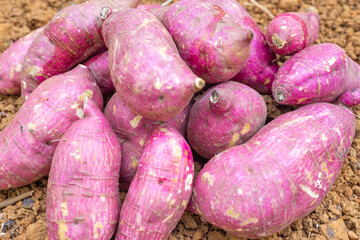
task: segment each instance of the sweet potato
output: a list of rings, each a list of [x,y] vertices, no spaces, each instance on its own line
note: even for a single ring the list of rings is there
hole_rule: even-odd
[[[245,144],[233,147],[215,156],[206,164],[197,177],[194,184],[192,203],[198,213],[206,220],[235,236],[242,238],[260,238],[282,230],[296,220],[308,215],[322,200],[336,179],[354,138],[355,130],[355,119],[350,109],[327,103],[314,103],[282,115],[272,121],[264,127]]]
[[[329,43],[324,43],[311,46],[304,49],[294,55],[283,64],[276,75],[272,88],[274,98],[278,103],[288,105],[303,105],[315,102],[333,102],[344,92],[355,88],[359,88],[360,84],[360,66],[349,57],[346,54],[340,47],[335,44]]]
[[[228,15],[225,11],[218,6],[208,2],[198,2],[182,0],[167,7],[159,8],[151,11],[164,25],[172,36],[181,56],[196,75],[202,78],[208,83],[217,83],[227,81],[236,75],[246,64],[251,51],[251,41],[253,37],[252,31],[241,27],[232,16]]]
[[[119,94],[115,93],[110,99],[104,110],[104,114],[109,121],[121,144],[122,154],[120,177],[120,189],[126,191],[127,191],[131,181],[135,175],[139,160],[146,143],[149,139],[154,129],[159,126],[167,126],[172,127],[179,131],[184,137],[188,116],[191,108],[191,104],[184,108],[182,112],[173,118],[165,122],[160,122],[144,118],[143,117],[132,112],[123,102]]]
[[[175,129],[159,127],[152,134],[150,139],[146,145],[143,153],[139,162],[138,170],[131,184],[120,213],[120,221],[115,240],[126,239],[167,239],[171,232],[175,227],[186,207],[190,198],[194,173],[193,159],[190,147],[182,136]]]
[[[137,8],[137,9],[141,9],[142,10],[147,11],[159,8],[161,8],[161,5],[157,4],[140,4]]]
[[[21,74],[20,74],[22,67],[22,63],[26,53],[32,43],[37,35],[43,28],[43,27],[34,31],[19,39],[15,42],[7,49],[0,55],[0,94],[20,94],[21,90],[20,86],[21,78]]]
[[[115,232],[118,221],[120,209],[120,194],[118,186],[121,156],[120,146],[116,137],[105,117],[96,105],[90,99],[85,103],[84,110],[84,118],[74,123],[65,133],[61,139],[55,151],[50,170],[47,192],[46,211],[48,239],[110,239]]]
[[[204,80],[196,76],[181,58],[176,48],[176,46],[171,36],[166,29],[157,18],[148,12],[137,9],[129,9],[124,11],[112,13],[104,22],[103,27],[103,32],[105,43],[109,50],[109,59],[110,71],[116,90],[126,105],[135,113],[149,119],[156,120],[167,120],[172,118],[181,112],[190,101],[194,93],[202,89],[205,84]]]
[[[93,75],[95,78],[96,83],[104,96],[108,95],[114,92],[115,92],[115,88],[113,84],[111,79],[108,61],[108,51],[105,51],[105,52],[95,56],[84,63],[83,65],[87,66],[91,71]]]
[[[217,85],[209,89],[196,101],[191,110],[187,127],[187,138],[191,147],[199,154],[205,158],[209,159],[218,153],[230,147],[244,143],[262,127],[264,126],[267,114],[266,104],[260,94],[251,88],[243,84],[233,81],[229,81]]]
[[[254,36],[251,42],[251,52],[247,63],[245,66],[232,80],[240,82],[251,87],[260,93],[265,94],[271,94],[271,86],[279,67],[276,60],[276,56],[267,45],[266,42],[265,36],[246,10],[235,0],[202,0],[218,5],[236,20],[242,28],[249,29],[253,32]]]
[[[99,14],[104,7],[109,7],[113,11],[126,9],[131,7],[135,7],[139,4],[140,0],[123,0],[119,1],[101,0],[90,0],[84,3],[71,5],[66,7],[59,11],[51,21],[46,25],[44,30],[40,32],[30,47],[23,62],[21,91],[24,99],[36,88],[38,84],[50,77],[65,72],[69,70],[78,64],[85,61],[93,55],[105,48],[104,42],[102,36],[102,20]]]
[[[319,26],[320,16],[314,13],[310,12],[287,12],[279,15],[274,18],[269,24],[267,28],[266,35],[266,40],[270,48],[276,53],[283,56],[292,55],[306,47],[310,46],[318,37],[319,33]]]
[[[90,70],[84,66],[80,65],[69,72],[51,78],[39,86],[28,98],[17,113],[11,123],[0,132],[0,190],[22,186],[33,182],[48,174],[50,169],[51,160],[58,142],[58,141],[67,129],[77,120],[83,116],[83,111],[81,107],[83,103],[83,99],[87,96],[91,98],[102,108],[103,101],[101,93],[99,89],[96,85]]]
[[[360,89],[358,88],[357,88],[347,91],[340,96],[338,100],[341,103],[349,107],[351,107],[355,106],[360,103]]]

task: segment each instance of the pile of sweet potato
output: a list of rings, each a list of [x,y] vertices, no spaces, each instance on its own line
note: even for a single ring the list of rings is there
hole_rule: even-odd
[[[264,34],[241,5],[236,0],[182,0],[167,6],[153,5],[139,5],[141,0],[90,0],[84,3],[71,5],[61,10],[48,24],[16,42],[0,56],[0,93],[21,94],[25,101],[13,120],[0,134],[0,190],[24,186],[49,174],[46,211],[48,239],[111,239],[115,234],[115,239],[167,239],[185,210],[192,211],[211,223],[235,236],[245,238],[260,238],[281,230],[313,211],[325,196],[336,179],[354,138],[356,121],[350,107],[360,104],[360,67],[338,45],[327,43],[312,45],[318,36],[320,17],[313,13],[285,13],[275,17]],[[298,105],[297,109],[268,122],[266,105],[262,95],[271,94],[279,104]],[[193,152],[208,160],[195,179]],[[279,67],[276,54],[290,57]],[[124,203],[120,203],[120,190],[128,191]]]

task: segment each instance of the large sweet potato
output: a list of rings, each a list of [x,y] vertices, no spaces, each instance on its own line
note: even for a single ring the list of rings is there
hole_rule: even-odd
[[[48,174],[50,169],[51,160],[59,140],[66,130],[77,120],[83,116],[82,104],[85,97],[93,98],[97,105],[102,108],[103,101],[101,93],[95,82],[89,69],[82,65],[81,65],[66,73],[53,77],[39,86],[28,98],[17,113],[11,122],[0,134],[0,190],[5,189],[22,186],[33,182]]]
[[[42,32],[43,27],[34,31],[19,39],[15,42],[7,49],[0,55],[0,93],[5,94],[20,94],[21,90],[20,84],[21,82],[21,72],[23,60],[25,56],[27,51],[37,35],[41,30]]]
[[[288,105],[303,105],[315,102],[333,102],[342,94],[347,91],[360,87],[360,65],[353,61],[340,47],[335,44],[329,43],[324,43],[311,46],[304,49],[294,55],[283,64],[276,75],[272,88],[274,98],[278,103]]]
[[[276,56],[267,45],[265,36],[246,10],[235,0],[202,0],[215,4],[219,6],[235,19],[244,29],[249,29],[253,32],[254,36],[251,42],[251,52],[247,63],[243,69],[233,78],[234,81],[238,81],[251,87],[260,93],[265,94],[271,94],[271,86],[278,68],[279,68],[276,60]]]
[[[152,134],[150,139],[146,145],[143,153],[139,162],[138,170],[131,184],[120,213],[120,221],[116,236],[116,240],[125,239],[129,240],[144,239],[154,240],[167,239],[181,217],[189,201],[191,194],[194,173],[193,164],[193,159],[190,147],[180,133],[172,128],[168,128],[158,127]]]
[[[202,169],[195,181],[192,202],[192,206],[204,219],[236,236],[243,238],[260,238],[279,231],[313,211],[322,200],[334,182],[349,150],[355,134],[355,119],[350,109],[327,103],[314,103],[280,116],[269,123],[256,134],[245,144],[231,148],[213,157]]]
[[[140,0],[122,0],[118,1],[104,0],[90,0],[84,3],[71,5],[66,7],[59,11],[53,19],[45,26],[44,30],[40,32],[30,47],[23,62],[21,91],[24,99],[42,82],[48,78],[55,75],[66,72],[78,64],[83,62],[99,51],[106,48],[102,36],[102,21],[100,14],[103,7],[111,7],[112,11],[126,9],[131,7],[135,7],[139,4]]]
[[[242,28],[231,15],[227,14],[223,9],[216,5],[208,2],[202,1],[198,2],[182,0],[167,7],[154,9],[151,11],[164,25],[172,36],[181,56],[192,70],[198,76],[202,78],[208,83],[217,83],[226,81],[234,77],[246,64],[251,51],[251,42],[253,35],[251,30]]]
[[[85,103],[84,110],[84,118],[74,123],[65,133],[61,139],[57,147],[52,161],[47,190],[46,211],[48,238],[64,240],[65,239],[101,239],[106,240],[110,239],[115,232],[118,221],[120,209],[120,194],[118,186],[121,156],[120,146],[116,137],[105,117],[96,105],[90,99]]]
[[[109,50],[109,63],[110,71],[116,90],[121,97],[124,103],[135,113],[149,119],[156,120],[167,120],[172,118],[181,112],[191,100],[194,93],[202,89],[205,84],[204,80],[196,76],[181,58],[178,52],[175,44],[171,36],[166,29],[157,18],[148,12],[137,9],[129,9],[124,11],[111,14],[104,22],[103,27],[103,33],[105,42]]]
[[[191,104],[184,108],[183,111],[173,118],[167,121],[163,122],[147,119],[132,112],[123,102],[119,94],[115,93],[111,98],[105,108],[104,113],[111,125],[113,130],[121,143],[122,155],[120,178],[120,189],[126,191],[127,191],[131,181],[135,175],[139,160],[146,143],[149,139],[154,129],[159,126],[167,126],[172,127],[180,132],[184,137],[189,111],[190,113]]]
[[[187,138],[191,147],[199,154],[205,158],[209,159],[218,153],[226,149],[245,142],[259,130],[265,124],[267,113],[266,104],[260,94],[251,88],[243,84],[233,81],[229,81],[217,85],[209,89],[196,101],[191,109],[187,126]]]

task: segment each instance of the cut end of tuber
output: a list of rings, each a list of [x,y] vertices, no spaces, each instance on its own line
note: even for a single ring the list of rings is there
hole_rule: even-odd
[[[112,11],[111,12],[111,8],[107,7],[103,7],[100,12],[100,16],[102,20],[104,20],[110,15]]]
[[[193,84],[195,92],[199,91],[204,88],[205,84],[206,84],[205,80],[204,80],[201,78],[196,78],[195,81],[194,86]]]
[[[214,104],[218,102],[219,99],[218,94],[216,90],[215,90],[211,92],[210,99],[211,103],[215,103]]]
[[[272,42],[274,46],[278,49],[279,49],[283,48],[286,43],[286,40],[284,40],[280,39],[278,35],[275,32],[272,37]]]
[[[286,97],[283,91],[277,91],[275,95],[275,100],[278,102],[282,102],[284,101]]]

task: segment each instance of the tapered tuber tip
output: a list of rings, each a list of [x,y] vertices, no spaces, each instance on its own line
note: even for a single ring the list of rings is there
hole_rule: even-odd
[[[211,92],[210,99],[211,103],[215,103],[214,104],[218,102],[219,99],[218,94],[216,90],[215,90]]]
[[[275,95],[275,100],[278,102],[283,102],[286,98],[286,97],[283,91],[277,91]]]
[[[272,42],[274,46],[278,49],[279,49],[283,48],[286,43],[286,40],[284,40],[280,39],[278,35],[275,32],[272,37]]]
[[[201,78],[197,78],[195,79],[194,88],[195,92],[199,91],[204,88],[205,84],[206,84],[205,80],[204,80]]]
[[[103,7],[100,12],[100,16],[102,20],[104,20],[110,15],[112,11],[111,8],[107,7]]]

